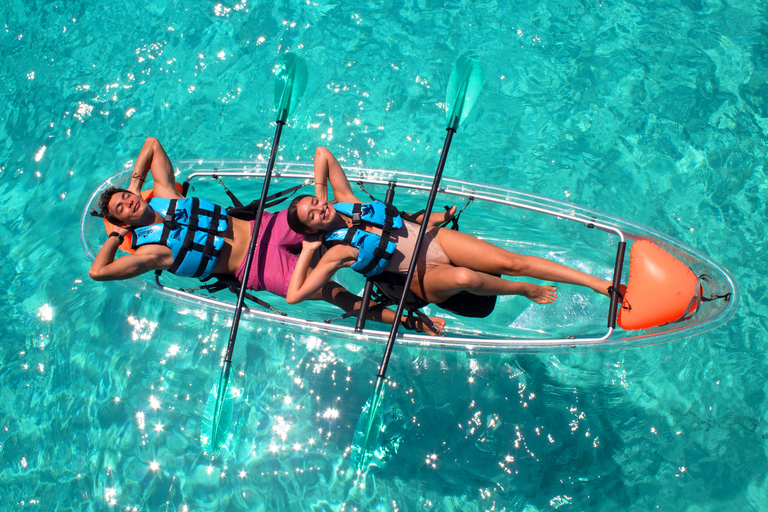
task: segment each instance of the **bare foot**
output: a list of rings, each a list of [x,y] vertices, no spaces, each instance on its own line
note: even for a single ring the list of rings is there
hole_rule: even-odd
[[[444,217],[443,222],[446,222],[452,219],[455,215],[457,209],[456,205],[452,205],[450,209],[444,212]]]
[[[554,302],[557,298],[556,287],[552,286],[543,286],[530,283],[520,283],[526,285],[526,290],[521,292],[520,294],[528,298],[538,304],[545,304]]]
[[[454,217],[457,208],[455,204],[447,211],[437,212],[433,212],[430,216],[428,224],[428,228],[431,229],[435,227],[435,226],[439,226],[445,223]],[[419,216],[418,220],[422,219]]]
[[[404,317],[402,325],[407,329],[415,331],[419,333],[425,332],[432,336],[440,336],[446,324],[445,319],[438,317],[428,317],[432,324],[431,325],[420,317],[415,315],[412,317]]]
[[[432,336],[437,336],[442,335],[442,331],[444,330],[446,323],[444,318],[436,317],[429,317],[434,327],[428,325],[422,322],[420,318],[417,322],[417,330],[421,330]]]

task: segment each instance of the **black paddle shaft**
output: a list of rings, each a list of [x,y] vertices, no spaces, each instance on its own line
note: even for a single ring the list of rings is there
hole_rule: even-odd
[[[399,320],[403,311],[407,293],[412,281],[421,247],[427,228],[432,210],[438,190],[442,174],[446,161],[453,134],[457,131],[454,127],[448,126],[446,138],[425,210],[418,236],[415,245],[413,254],[406,277],[402,296],[398,305],[390,334],[388,339],[384,356],[379,369],[378,376],[380,380],[384,378],[400,323]]]
[[[225,364],[231,364],[235,341],[236,339],[250,271],[264,209],[273,170],[282,129],[285,123],[278,118],[277,125],[262,191],[257,210],[253,228],[247,253],[243,276],[237,302],[226,353],[224,360]]]
[[[619,290],[621,281],[622,270],[625,256],[626,242],[622,240],[618,243],[612,285],[610,291],[610,301],[608,321],[607,327],[615,329],[618,311],[618,307],[621,306],[621,295]]]

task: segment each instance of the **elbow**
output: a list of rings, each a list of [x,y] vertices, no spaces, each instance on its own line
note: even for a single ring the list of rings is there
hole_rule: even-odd
[[[105,281],[106,279],[99,271],[98,269],[91,268],[88,272],[90,278],[95,281]]]
[[[120,278],[114,275],[114,273],[110,272],[108,268],[104,267],[93,266],[89,269],[88,274],[91,279],[95,281],[110,281],[115,280]]]
[[[304,299],[299,292],[295,291],[291,291],[289,290],[286,294],[286,302],[289,304],[297,304],[301,302],[303,302]]]

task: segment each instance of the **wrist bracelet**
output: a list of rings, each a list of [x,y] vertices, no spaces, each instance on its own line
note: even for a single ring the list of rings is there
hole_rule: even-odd
[[[323,186],[324,187],[328,185],[325,182],[321,183],[317,183],[316,181],[315,185]]]
[[[114,231],[110,233],[109,237],[116,237],[119,239],[119,243],[121,246],[124,241],[124,236],[115,231]]]

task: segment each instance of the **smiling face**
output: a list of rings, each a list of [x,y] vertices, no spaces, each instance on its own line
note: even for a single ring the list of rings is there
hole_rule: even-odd
[[[299,219],[307,228],[308,232],[327,231],[331,228],[332,223],[336,217],[336,210],[326,201],[313,196],[308,196],[301,199],[296,206],[296,212]]]
[[[140,226],[142,217],[147,213],[148,204],[140,195],[127,191],[120,191],[112,195],[109,201],[109,213],[122,224],[132,226]]]

